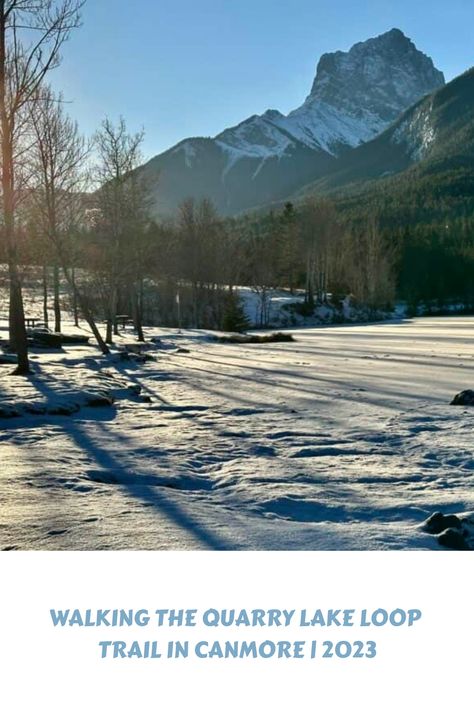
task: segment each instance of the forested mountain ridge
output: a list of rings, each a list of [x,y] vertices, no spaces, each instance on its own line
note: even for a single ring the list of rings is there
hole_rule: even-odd
[[[377,212],[387,224],[394,226],[413,225],[419,223],[435,223],[440,220],[468,217],[474,214],[474,69],[471,69],[431,95],[422,100],[402,115],[395,124],[374,140],[352,151],[350,156],[343,156],[325,178],[306,186],[296,197],[296,201],[309,194],[331,194],[343,211],[354,213]]]
[[[474,152],[474,69],[471,69],[442,88],[423,99],[409,109],[388,129],[379,136],[338,159],[326,176],[306,187],[303,192],[326,191],[349,186],[357,191],[357,184],[372,180],[389,178],[414,166],[419,176],[435,174],[442,170],[471,169]]]

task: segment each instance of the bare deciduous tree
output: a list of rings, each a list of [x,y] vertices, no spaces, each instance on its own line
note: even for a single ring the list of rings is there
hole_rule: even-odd
[[[141,297],[142,271],[144,254],[139,243],[142,236],[148,207],[148,199],[146,185],[136,170],[141,162],[141,146],[144,136],[143,131],[133,134],[129,133],[122,117],[116,126],[107,117],[96,135],[95,142],[98,153],[98,164],[96,168],[96,178],[100,186],[96,194],[97,217],[96,224],[101,237],[104,259],[104,276],[108,282],[106,310],[107,316],[107,330],[106,343],[112,343],[113,333],[117,334],[117,309],[124,291],[130,291],[130,283],[136,287],[130,298],[139,335],[143,336],[141,326]]]
[[[84,163],[89,153],[89,147],[79,132],[76,122],[72,121],[65,113],[61,96],[56,97],[49,87],[39,87],[30,111],[34,142],[30,155],[32,183],[31,197],[36,218],[42,231],[49,241],[52,248],[49,253],[53,255],[53,276],[55,331],[61,332],[60,283],[60,268],[63,273],[69,287],[74,303],[79,302],[84,316],[89,324],[103,353],[107,354],[108,350],[98,330],[87,302],[77,286],[71,266],[74,262],[71,252],[73,247],[70,235],[77,222],[77,206],[81,201],[81,194],[84,189],[86,177],[83,170]]]
[[[313,306],[315,302],[323,303],[327,299],[331,262],[331,252],[339,232],[340,231],[335,210],[331,202],[324,199],[308,198],[302,207],[301,226],[301,237],[305,262],[306,284],[306,299],[309,305]]]
[[[29,371],[27,336],[25,326],[21,278],[19,269],[15,219],[18,200],[20,195],[16,179],[18,171],[18,147],[22,133],[25,108],[30,104],[48,72],[59,63],[61,46],[68,38],[72,29],[79,25],[81,8],[85,0],[0,0],[0,122],[1,146],[3,235],[7,254],[10,285],[10,340],[17,353],[18,365],[15,374],[26,375]]]
[[[55,331],[61,332],[61,313],[59,293],[59,274],[60,262],[64,264],[65,236],[70,209],[70,202],[75,199],[75,194],[83,189],[84,177],[81,170],[88,151],[84,140],[78,131],[77,125],[64,112],[61,96],[56,97],[49,87],[41,87],[38,91],[31,109],[31,119],[34,143],[30,152],[30,159],[32,179],[31,186],[31,195],[38,226],[53,246],[53,276]]]

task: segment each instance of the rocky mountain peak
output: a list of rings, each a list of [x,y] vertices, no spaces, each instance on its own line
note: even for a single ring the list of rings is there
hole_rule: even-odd
[[[339,51],[323,55],[318,64],[316,77],[307,102],[320,101],[359,116],[369,113],[386,123],[395,120],[400,113],[425,95],[444,85],[444,75],[434,65],[432,59],[419,50],[415,45],[401,30],[395,28],[383,34],[356,44],[347,52]]]
[[[211,197],[219,209],[228,214],[286,197],[298,188],[324,175],[335,161],[352,149],[370,141],[387,129],[406,109],[444,84],[443,74],[436,69],[431,59],[417,49],[413,42],[397,28],[381,35],[356,44],[347,52],[339,51],[321,56],[312,90],[305,102],[287,115],[275,110],[268,110],[260,115],[253,115],[237,125],[227,128],[211,139],[189,139],[152,160],[145,168],[157,185],[158,206],[174,210],[181,200],[190,195]]]

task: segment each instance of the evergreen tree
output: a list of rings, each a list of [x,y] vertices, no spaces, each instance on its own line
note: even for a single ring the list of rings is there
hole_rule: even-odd
[[[233,291],[228,294],[228,296],[222,322],[222,328],[224,331],[241,333],[246,331],[249,327],[250,323],[245,313],[241,298]]]

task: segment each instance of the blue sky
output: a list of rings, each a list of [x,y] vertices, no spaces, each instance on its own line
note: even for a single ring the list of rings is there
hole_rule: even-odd
[[[92,133],[105,115],[115,118],[123,114],[131,130],[146,128],[145,156],[149,158],[188,136],[213,135],[253,114],[272,108],[287,112],[302,103],[310,89],[319,57],[324,52],[347,49],[354,43],[396,27],[413,39],[418,48],[429,54],[449,79],[473,65],[472,30],[474,23],[474,0],[291,0],[88,0],[83,13],[83,25],[64,48],[62,66],[51,75],[53,86],[62,89],[70,105],[70,111],[85,133]]]

